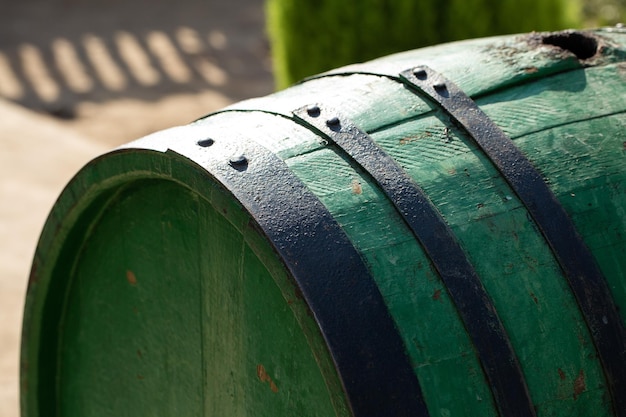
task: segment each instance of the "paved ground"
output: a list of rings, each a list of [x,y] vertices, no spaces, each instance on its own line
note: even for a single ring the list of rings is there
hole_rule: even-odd
[[[12,1],[4,0],[0,17],[0,208],[0,417],[16,417],[18,413],[18,354],[23,300],[32,254],[45,217],[63,186],[86,161],[110,148],[157,130],[187,122],[232,102],[269,93],[273,89],[267,43],[263,29],[263,0],[180,0],[176,2],[165,0],[30,0]]]

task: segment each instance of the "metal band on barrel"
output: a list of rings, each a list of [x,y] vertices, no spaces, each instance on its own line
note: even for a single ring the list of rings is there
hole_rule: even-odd
[[[496,167],[523,203],[534,220],[563,270],[589,328],[609,385],[617,415],[626,417],[626,332],[605,279],[593,256],[578,233],[571,219],[534,166],[515,145],[511,139],[455,84],[427,66],[419,66],[401,73],[400,77],[407,87],[420,94],[424,94],[447,112],[472,138]]]
[[[474,269],[450,228],[414,180],[383,150],[373,141],[371,137],[346,118],[319,103],[293,111],[296,118],[306,126],[327,138],[347,154],[370,175],[388,197],[422,246],[434,265],[454,302],[475,347],[498,406],[503,416],[535,416],[534,410],[523,375],[505,329],[501,322],[491,301]]]
[[[215,137],[197,142],[203,148],[201,158],[204,168],[231,192],[253,217],[258,226],[269,240],[290,272],[320,327],[341,379],[354,416],[359,417],[392,416],[425,417],[429,415],[416,377],[399,334],[376,284],[360,256],[336,221],[323,205],[276,155],[251,140]]]

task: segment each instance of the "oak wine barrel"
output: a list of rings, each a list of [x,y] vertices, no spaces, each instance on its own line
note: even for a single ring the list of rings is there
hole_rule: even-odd
[[[626,29],[618,28],[527,34],[463,41],[406,52],[320,74],[275,94],[238,103],[191,123],[150,135],[94,159],[71,180],[52,209],[36,249],[25,307],[21,365],[22,417],[75,416],[389,416],[626,416]]]

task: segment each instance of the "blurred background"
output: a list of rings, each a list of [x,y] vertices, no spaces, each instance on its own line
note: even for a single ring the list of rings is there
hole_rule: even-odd
[[[0,417],[18,417],[18,362],[22,309],[32,255],[45,218],[59,192],[75,172],[90,159],[114,147],[157,130],[186,123],[236,101],[267,94],[305,77],[337,66],[403,50],[456,39],[506,33],[613,25],[626,19],[626,0],[266,0],[178,0],[0,0],[0,235]]]
[[[265,25],[263,0],[234,0],[228,1],[184,0],[0,0],[0,417],[19,416],[18,395],[19,345],[23,304],[31,261],[38,237],[50,209],[65,184],[88,160],[117,146],[157,130],[188,123],[205,114],[245,98],[268,94],[274,89]]]

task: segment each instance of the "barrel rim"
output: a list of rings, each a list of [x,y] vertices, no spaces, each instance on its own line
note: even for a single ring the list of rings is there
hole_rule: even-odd
[[[266,237],[253,226],[251,216],[231,194],[218,182],[211,178],[205,169],[177,152],[137,148],[131,149],[123,148],[101,155],[90,162],[77,173],[64,189],[51,211],[41,234],[34,257],[25,300],[20,357],[20,396],[21,414],[31,416],[43,415],[51,410],[58,410],[57,345],[44,341],[55,340],[57,326],[49,323],[62,323],[63,305],[72,284],[58,281],[58,268],[67,271],[73,268],[69,263],[59,266],[59,259],[68,259],[62,254],[82,245],[73,240],[69,246],[65,243],[77,234],[72,231],[79,228],[79,235],[85,230],[78,217],[95,215],[90,224],[97,224],[99,210],[85,210],[95,205],[104,205],[113,201],[124,188],[139,181],[162,181],[171,182],[199,195],[211,204],[215,204],[224,218],[240,232],[255,254],[272,275],[284,298],[294,294],[293,279]],[[313,320],[313,315],[306,303],[297,298],[288,304],[304,334],[323,377],[331,400],[336,410],[348,410],[339,378],[323,338]],[[137,155],[149,156],[151,163],[156,159],[174,167],[170,172],[157,172],[149,167],[137,167],[132,164],[137,161]],[[116,171],[117,175],[110,176],[99,182],[93,183],[94,177],[103,176],[107,168]],[[55,306],[50,304],[56,294],[61,296]],[[181,177],[193,177],[195,181],[182,182]],[[44,364],[43,357],[52,359],[48,365]],[[50,289],[50,285],[62,287]],[[221,208],[228,204],[228,209]]]

